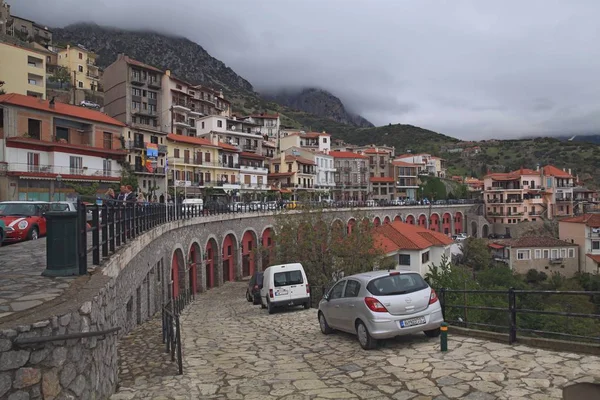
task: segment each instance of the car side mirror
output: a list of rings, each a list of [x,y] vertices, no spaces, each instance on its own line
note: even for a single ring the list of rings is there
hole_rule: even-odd
[[[326,293],[323,297],[324,300],[329,301],[330,299],[329,300],[329,295],[327,294]]]

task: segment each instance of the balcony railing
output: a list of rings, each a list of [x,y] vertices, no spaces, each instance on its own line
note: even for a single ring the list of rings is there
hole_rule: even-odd
[[[269,185],[265,184],[252,183],[250,184],[242,183],[241,186],[242,189],[253,190],[265,190],[269,189]]]
[[[261,173],[268,173],[268,169],[266,167],[260,166],[250,166],[241,164],[240,167],[241,170],[249,171],[251,172],[255,171]]]
[[[138,173],[143,173],[159,175],[164,175],[165,171],[163,167],[157,167],[153,169],[153,172],[151,172],[144,166],[138,164],[134,166],[134,171]]]
[[[255,152],[258,150],[258,146],[250,145],[243,145],[243,149],[244,151]]]
[[[89,70],[86,74],[87,77],[94,79],[99,79],[99,74],[95,73],[91,73]]]
[[[572,202],[573,200],[573,198],[568,196],[566,197],[556,197],[556,201],[559,202]]]
[[[85,166],[78,167],[47,165],[23,163],[9,163],[4,170],[10,172],[16,172],[33,173],[43,175],[72,175],[96,177],[100,178],[103,177],[118,178],[121,176],[120,171],[116,171],[100,169],[89,168]]]

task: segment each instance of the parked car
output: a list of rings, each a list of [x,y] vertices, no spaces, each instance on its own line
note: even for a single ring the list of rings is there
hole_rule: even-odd
[[[241,212],[246,211],[246,208],[244,203],[242,202],[234,202],[228,204],[229,211],[236,212]]]
[[[278,206],[278,205],[276,201],[270,201],[266,203],[265,204],[265,209],[268,210],[272,211],[277,210]]]
[[[319,304],[318,316],[320,328],[323,334],[332,333],[334,329],[356,334],[362,349],[375,349],[378,339],[386,339],[422,331],[429,337],[438,337],[443,319],[441,308],[436,294],[418,273],[409,271],[372,271],[346,277],[336,283],[323,298]]]
[[[249,282],[246,292],[246,299],[256,305],[261,303],[260,295],[260,291],[263,285],[263,272],[255,272],[252,276]]]
[[[271,266],[264,271],[263,278],[263,286],[260,291],[261,303],[261,307],[268,309],[269,314],[273,314],[276,308],[283,308],[301,305],[306,309],[310,308],[310,287],[303,266],[299,263],[286,264]]]
[[[61,201],[57,201],[55,202],[49,202],[49,211],[58,212],[77,212],[77,202]],[[87,209],[86,214],[86,221],[88,222],[92,221],[93,217],[91,209]]]
[[[461,242],[467,239],[468,237],[468,235],[464,233],[458,233],[460,234],[452,235],[452,240],[459,242]]]
[[[0,202],[0,218],[6,226],[4,242],[16,242],[24,240],[36,240],[40,237],[46,235],[46,223],[45,212],[49,210],[48,202],[14,201],[7,201],[5,202]]]
[[[248,210],[253,211],[258,211],[263,210],[263,203],[262,203],[259,201],[252,201],[248,203]]]
[[[96,103],[87,100],[83,100],[82,102],[81,100],[80,106],[84,107],[89,108],[97,109],[100,108],[100,105]]]

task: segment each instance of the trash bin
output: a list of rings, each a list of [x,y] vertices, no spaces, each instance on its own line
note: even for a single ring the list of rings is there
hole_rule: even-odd
[[[47,212],[45,216],[47,225],[46,248],[46,254],[47,264],[46,268],[42,273],[43,276],[49,276],[53,277],[78,275],[79,271],[78,266],[78,247],[77,232],[78,212]]]

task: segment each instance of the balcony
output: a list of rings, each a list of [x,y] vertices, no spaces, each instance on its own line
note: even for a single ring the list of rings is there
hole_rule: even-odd
[[[222,161],[219,165],[222,167],[227,168],[238,169],[240,168],[240,164],[238,163],[224,163]]]
[[[127,140],[125,143],[125,149],[129,150],[138,149],[145,149],[145,145],[143,141],[144,140]]]
[[[159,144],[158,147],[158,153],[161,154],[166,154],[168,151],[168,147],[167,145],[163,145]]]
[[[556,197],[556,201],[559,202],[572,202],[573,200],[573,198],[569,196],[564,196],[566,197]]]
[[[86,74],[87,77],[91,79],[98,80],[100,78],[98,73],[93,73],[89,71]]]
[[[156,78],[152,78],[148,80],[148,87],[152,89],[161,89],[161,81]]]
[[[252,173],[268,174],[268,169],[262,166],[256,166],[240,165],[240,170],[245,172]]]
[[[18,175],[22,174],[32,176],[38,176],[46,178],[51,177],[66,179],[70,177],[74,177],[74,179],[82,179],[83,176],[89,179],[98,180],[108,179],[109,180],[119,180],[121,176],[120,171],[116,171],[100,169],[89,168],[85,166],[75,167],[36,164],[20,163],[4,164],[1,168],[2,172],[6,172],[10,175]]]
[[[173,110],[177,110],[186,112],[190,112],[191,111],[188,107],[185,102],[174,102],[172,106]]]
[[[254,183],[246,184],[248,183],[244,183],[242,184],[241,185],[241,189],[250,190],[267,190],[269,189],[269,185],[265,184]]]
[[[191,126],[189,123],[184,120],[175,120],[174,123],[174,125],[179,127],[190,128]]]
[[[258,151],[258,146],[250,145],[243,145],[243,150],[249,152],[254,152]]]
[[[138,86],[142,86],[146,83],[145,79],[142,78],[141,74],[131,74],[130,76],[130,80],[131,84]]]
[[[135,115],[141,115],[146,116],[155,117],[157,116],[157,112],[154,110],[147,109],[143,110],[144,109],[138,109],[136,108],[132,110],[132,114]]]
[[[552,258],[549,260],[550,264],[560,264],[564,262],[563,258]]]
[[[163,167],[160,167],[154,168],[153,172],[148,171],[148,169],[144,166],[138,164],[134,166],[134,171],[137,173],[141,173],[157,175],[164,175],[165,171]]]

